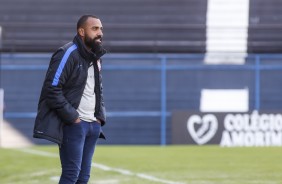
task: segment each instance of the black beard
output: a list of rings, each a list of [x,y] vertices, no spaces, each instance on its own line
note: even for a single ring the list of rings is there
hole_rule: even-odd
[[[102,41],[102,36],[98,36],[92,39],[90,37],[86,36],[85,39],[85,45],[90,48],[91,48],[91,50],[95,53],[100,52],[102,48],[102,44],[96,41],[97,39],[101,39]]]

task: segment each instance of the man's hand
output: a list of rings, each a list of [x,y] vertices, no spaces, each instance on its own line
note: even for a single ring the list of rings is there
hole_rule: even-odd
[[[80,123],[81,122],[80,118],[77,118],[75,122],[76,123]]]
[[[100,125],[101,123],[101,121],[100,120],[96,118],[96,120]]]

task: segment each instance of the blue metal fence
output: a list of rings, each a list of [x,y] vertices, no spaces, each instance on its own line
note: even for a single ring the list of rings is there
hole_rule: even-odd
[[[184,54],[111,54],[104,57],[104,63],[103,70],[153,70],[160,71],[161,76],[161,92],[160,111],[147,112],[143,111],[134,112],[130,111],[126,112],[109,112],[108,115],[114,117],[119,117],[152,116],[161,118],[160,127],[161,132],[160,141],[160,145],[166,145],[167,143],[166,137],[167,119],[171,114],[167,109],[167,71],[194,70],[201,70],[199,71],[208,70],[238,71],[240,70],[253,71],[255,80],[254,82],[255,90],[255,102],[254,109],[260,110],[260,100],[261,88],[260,84],[261,78],[261,71],[272,70],[282,70],[282,54],[256,54],[247,56],[248,63],[241,65],[232,64],[234,65],[208,65],[203,63],[203,58],[206,56],[202,54],[190,54],[192,55]],[[25,64],[24,62],[32,59],[43,60],[49,60],[50,55],[45,55],[34,57],[33,55],[17,54],[3,54],[2,59],[3,63],[1,67],[1,71],[14,71],[31,70],[29,71],[38,70],[46,70],[48,66],[43,64]],[[116,64],[107,64],[107,59],[112,61],[117,60],[157,60],[157,63],[153,65],[121,65],[117,62]],[[36,114],[35,112],[5,112],[5,118],[34,118]],[[173,64],[174,59],[183,61],[183,64]],[[15,64],[14,60],[22,60],[22,63]],[[277,61],[274,65],[272,62],[268,63],[268,60],[273,60]],[[200,61],[192,64],[191,65],[190,61]]]

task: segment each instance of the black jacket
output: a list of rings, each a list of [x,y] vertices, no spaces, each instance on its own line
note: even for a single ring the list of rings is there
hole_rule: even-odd
[[[87,50],[80,37],[76,35],[73,41],[58,49],[52,56],[42,89],[39,101],[37,114],[34,128],[33,137],[46,139],[53,142],[60,144],[62,143],[63,135],[62,127],[67,124],[72,124],[80,116],[76,110],[78,107],[86,84],[88,68],[92,61],[94,66],[95,84],[96,103],[94,116],[99,119],[103,126],[106,120],[105,110],[102,89],[103,91],[102,82],[101,83],[102,78],[96,61],[107,52],[102,48],[94,53]],[[99,138],[105,138],[102,132]]]

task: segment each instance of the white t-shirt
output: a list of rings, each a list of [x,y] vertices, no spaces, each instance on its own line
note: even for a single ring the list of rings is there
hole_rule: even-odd
[[[97,120],[95,116],[94,115],[95,112],[96,98],[94,90],[95,86],[95,83],[94,68],[92,64],[88,69],[88,73],[87,80],[79,106],[77,110],[79,114],[79,118],[84,121],[91,122],[95,121]]]

